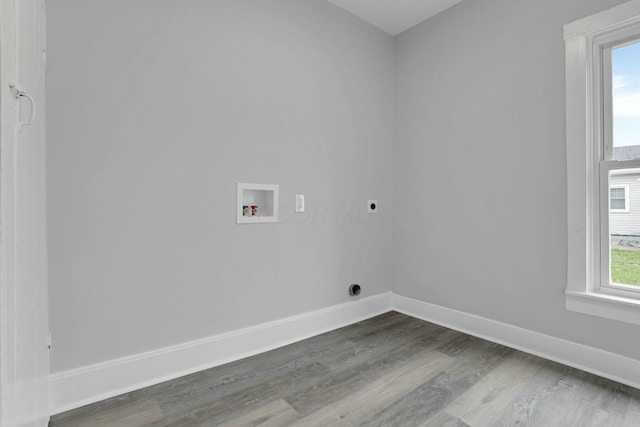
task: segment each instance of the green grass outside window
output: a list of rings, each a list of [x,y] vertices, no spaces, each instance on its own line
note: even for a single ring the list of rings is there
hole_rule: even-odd
[[[638,286],[640,286],[640,251],[619,249],[611,249],[611,269],[612,281],[616,283]]]

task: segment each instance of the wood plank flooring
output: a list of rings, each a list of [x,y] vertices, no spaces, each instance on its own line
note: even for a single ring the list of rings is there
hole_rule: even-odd
[[[119,396],[52,417],[50,427],[167,426],[417,426],[450,427],[536,426],[548,427],[636,427],[640,426],[640,391],[587,373],[397,313],[392,312],[269,352]]]

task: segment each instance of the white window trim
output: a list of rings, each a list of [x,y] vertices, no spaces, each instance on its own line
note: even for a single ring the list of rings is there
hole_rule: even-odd
[[[640,160],[619,162],[601,159],[611,159],[612,145],[610,135],[611,123],[598,118],[610,116],[611,104],[605,102],[603,83],[610,72],[610,64],[601,64],[601,51],[610,44],[640,34],[640,0],[633,0],[616,7],[566,25],[565,30],[566,62],[567,160],[568,246],[568,277],[565,302],[568,310],[640,325],[640,293],[616,287],[602,286],[605,276],[608,284],[608,268],[605,275],[601,266],[606,253],[608,263],[609,240],[608,227],[601,227],[601,217],[608,218],[609,212],[608,174],[610,170],[640,166]],[[603,203],[605,190],[607,203]]]
[[[613,213],[630,213],[629,198],[629,185],[627,184],[616,184],[614,185],[609,185],[609,190],[614,189],[622,189],[624,190],[624,194],[625,206],[623,209],[618,209],[610,208],[610,212]]]

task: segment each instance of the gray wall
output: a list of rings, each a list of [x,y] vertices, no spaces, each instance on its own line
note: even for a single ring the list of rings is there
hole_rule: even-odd
[[[396,37],[396,128],[394,202],[394,292],[407,296],[640,359],[639,327],[565,311],[564,304],[567,255],[564,50],[563,24],[622,3],[618,0],[476,0],[464,2]]]
[[[640,359],[640,348],[630,337],[638,336],[640,328],[565,311],[563,294],[566,280],[566,195],[563,24],[617,4],[621,0],[476,0],[464,2],[395,38],[395,143],[394,147],[394,39],[323,1],[277,0],[190,0],[86,1],[58,0],[49,4],[49,68],[47,77],[50,295],[53,373],[346,302],[346,286],[355,280],[365,285],[365,296],[393,289],[397,293]],[[280,224],[235,225],[235,182],[280,183],[282,211]],[[293,216],[293,195],[305,193],[308,213]],[[365,214],[364,200],[377,197],[382,213],[375,217]]]
[[[111,0],[57,0],[48,4],[48,74],[47,79],[50,290],[53,372],[171,345],[305,312],[348,301],[347,286],[354,281],[363,284],[365,297],[391,290],[391,214],[393,118],[393,38],[324,1],[276,0]],[[279,224],[235,225],[236,182],[280,183],[281,220]],[[291,214],[296,193],[306,194],[307,214]],[[366,199],[378,198],[381,214],[366,215]]]

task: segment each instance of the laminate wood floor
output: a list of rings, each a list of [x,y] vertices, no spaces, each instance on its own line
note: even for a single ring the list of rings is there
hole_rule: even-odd
[[[498,426],[605,427],[640,427],[640,391],[575,369],[394,312],[379,316],[272,351],[126,394],[54,416],[49,426],[92,426],[401,426],[468,427]]]

